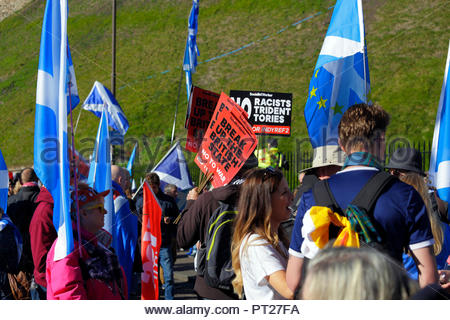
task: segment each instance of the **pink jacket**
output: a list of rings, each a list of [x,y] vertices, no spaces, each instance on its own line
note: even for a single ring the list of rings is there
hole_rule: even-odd
[[[79,263],[78,243],[76,240],[74,246],[75,250],[65,258],[53,262],[56,240],[50,250],[47,257],[46,273],[47,287],[47,300],[122,300],[116,283],[113,291],[105,282],[95,279],[83,280],[81,269]],[[82,238],[91,242],[97,245],[98,241],[96,237],[88,232],[82,229]],[[122,280],[123,296],[127,298],[127,287],[125,275],[122,268]],[[87,251],[82,247],[83,260],[86,260],[89,256]]]

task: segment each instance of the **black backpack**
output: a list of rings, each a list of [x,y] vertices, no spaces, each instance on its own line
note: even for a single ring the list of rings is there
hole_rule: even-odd
[[[204,277],[207,284],[211,287],[229,291],[233,290],[231,282],[235,275],[232,268],[231,253],[231,244],[233,229],[233,222],[237,215],[237,211],[234,205],[229,204],[219,201],[219,206],[210,218],[205,239],[205,243],[202,243],[197,255],[197,274]]]
[[[313,194],[317,206],[322,206],[327,207],[339,214],[346,217],[350,220],[355,211],[366,219],[371,228],[367,228],[363,226],[355,221],[355,230],[359,236],[360,243],[364,243],[369,246],[386,253],[397,260],[401,259],[401,257],[395,257],[390,251],[385,242],[385,236],[375,222],[373,216],[373,210],[376,202],[387,186],[396,178],[385,171],[381,171],[373,176],[364,186],[347,207],[345,211],[342,210],[336,201],[331,191],[327,180],[322,180],[316,183],[313,188]],[[340,232],[340,228],[330,223],[329,234],[329,239],[333,239],[337,237],[338,233]],[[363,228],[364,228],[370,240],[364,235]]]

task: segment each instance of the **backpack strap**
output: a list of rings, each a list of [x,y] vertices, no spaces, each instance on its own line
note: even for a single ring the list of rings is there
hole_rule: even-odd
[[[387,185],[396,178],[387,172],[383,171],[380,171],[371,178],[364,186],[356,196],[351,203],[351,204],[359,207],[365,209],[370,214],[378,198],[384,190]]]
[[[318,180],[314,185],[312,189],[316,205],[321,206],[327,207],[331,209],[339,214],[343,215],[343,212],[332,193],[329,185],[328,180]]]

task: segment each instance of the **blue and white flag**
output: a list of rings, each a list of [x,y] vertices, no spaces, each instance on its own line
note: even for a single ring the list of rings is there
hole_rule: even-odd
[[[174,145],[168,152],[153,169],[152,172],[157,173],[161,181],[166,184],[173,184],[177,186],[180,190],[184,190],[192,188],[193,186],[188,167],[184,156],[182,150],[178,141]],[[164,188],[162,185],[161,187],[163,190]]]
[[[128,172],[129,170],[130,176],[132,176],[132,169],[133,167],[136,154],[136,150],[137,150],[138,143],[136,143],[133,150],[128,162],[127,167]]]
[[[184,58],[183,67],[184,72],[185,70],[186,78],[187,101],[189,101],[190,94],[192,86],[192,73],[195,73],[197,64],[197,58],[200,54],[197,46],[196,39],[198,28],[199,1],[200,0],[193,0],[193,4],[191,9],[189,18],[188,23],[188,35],[186,43]]]
[[[54,207],[53,222],[58,234],[54,259],[59,260],[72,252],[74,247],[70,211],[69,178],[69,168],[67,138],[67,123],[68,105],[75,107],[79,101],[72,62],[68,45],[67,28],[68,5],[66,0],[48,0],[46,6],[41,37],[39,64],[37,80],[36,103],[34,145],[34,170],[41,181],[51,194],[54,201]]]
[[[2,208],[5,214],[7,210],[8,191],[9,187],[9,179],[8,170],[1,151],[0,149],[0,208]]]
[[[104,200],[104,206],[106,211],[104,229],[113,235],[113,225],[115,224],[114,217],[113,194],[112,187],[111,166],[110,145],[110,141],[108,127],[108,117],[106,114],[106,110],[103,110],[99,125],[95,144],[90,166],[88,180],[88,184],[99,193],[107,190],[111,190]],[[113,245],[114,243],[114,237],[113,239]]]
[[[110,126],[114,129],[118,131],[123,135],[128,131],[129,125],[128,121],[122,109],[112,93],[109,90],[109,89],[96,80],[88,96],[85,100],[83,104],[83,109],[90,111],[95,115],[100,118],[104,109],[106,110],[108,117],[108,122]]]
[[[431,153],[429,174],[433,186],[436,187],[439,197],[446,202],[450,201],[450,93],[449,72],[450,50],[450,41],[449,43],[449,48],[444,75],[444,77],[437,114],[433,139],[433,143]]]
[[[127,279],[127,283],[131,284],[132,282],[133,265],[135,256],[135,252],[138,236],[138,219],[136,215],[132,213],[126,195],[120,185],[114,181],[112,181],[112,186],[115,193],[114,205],[115,213],[115,220],[116,222],[113,229],[113,237],[115,245],[114,248],[118,257],[120,264],[123,268]]]
[[[338,125],[342,116],[346,109],[356,103],[367,102],[367,94],[370,88],[369,72],[364,34],[363,10],[361,0],[338,0],[335,6],[328,30],[310,83],[308,97],[305,107],[304,114],[309,136],[313,147],[338,144]]]

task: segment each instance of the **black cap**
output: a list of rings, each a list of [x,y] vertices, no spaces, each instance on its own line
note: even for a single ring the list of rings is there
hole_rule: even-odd
[[[425,176],[424,172],[422,170],[422,160],[421,153],[417,150],[413,148],[397,148],[390,157],[388,165],[386,165],[386,169],[397,169],[415,172]]]
[[[278,143],[277,139],[273,138],[269,140],[268,143],[268,145],[269,143],[271,147],[276,148],[278,147]]]

